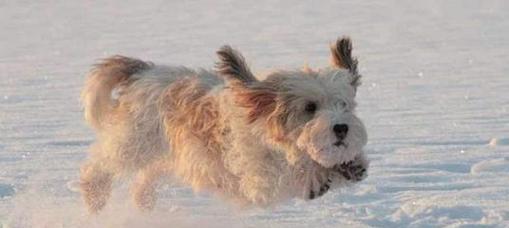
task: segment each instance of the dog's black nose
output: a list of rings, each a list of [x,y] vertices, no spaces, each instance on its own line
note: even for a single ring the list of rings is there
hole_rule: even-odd
[[[343,140],[346,136],[348,131],[348,125],[344,124],[336,124],[333,126],[333,130],[339,140]]]

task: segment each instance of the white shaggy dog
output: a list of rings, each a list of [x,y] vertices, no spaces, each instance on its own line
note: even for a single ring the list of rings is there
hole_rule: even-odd
[[[183,67],[161,66],[131,58],[116,56],[106,59],[95,67],[89,76],[81,96],[85,109],[85,118],[97,133],[97,141],[91,146],[90,157],[82,167],[80,182],[83,197],[90,211],[95,213],[104,206],[110,194],[112,180],[127,173],[137,172],[132,189],[133,200],[140,209],[151,209],[155,202],[155,189],[161,176],[174,176],[197,191],[205,190],[245,205],[266,206],[294,197],[312,199],[322,195],[332,188],[359,181],[366,176],[368,163],[362,150],[368,139],[364,126],[355,114],[355,98],[360,76],[357,71],[357,60],[351,57],[351,44],[348,38],[341,38],[332,46],[332,66],[316,71],[309,69],[289,71],[276,71],[259,80],[252,74],[240,53],[227,46],[222,47],[217,53],[220,59],[216,71],[194,70]]]

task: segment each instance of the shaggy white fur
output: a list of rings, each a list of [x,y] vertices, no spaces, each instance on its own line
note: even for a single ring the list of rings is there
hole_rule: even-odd
[[[366,176],[368,163],[362,150],[367,141],[367,135],[363,124],[355,115],[355,96],[360,76],[357,71],[357,61],[351,55],[351,43],[346,37],[332,45],[332,66],[318,71],[307,69],[296,71],[275,71],[261,81],[252,74],[240,53],[225,45],[218,52],[220,59],[215,72],[176,67],[154,65],[140,60],[119,56],[108,58],[94,68],[90,74],[82,93],[86,119],[97,132],[97,141],[91,146],[89,158],[82,167],[80,184],[84,200],[91,212],[97,212],[104,206],[109,196],[113,179],[133,172],[137,173],[132,189],[133,199],[141,209],[151,209],[156,201],[155,190],[159,179],[166,175],[173,175],[197,191],[205,190],[245,205],[267,206],[294,197],[310,199],[323,195],[330,189],[361,180]]]

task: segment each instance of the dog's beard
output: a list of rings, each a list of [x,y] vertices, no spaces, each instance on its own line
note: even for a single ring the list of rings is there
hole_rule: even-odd
[[[324,167],[327,168],[333,167],[334,165],[346,163],[353,160],[358,155],[362,152],[362,147],[367,143],[367,135],[364,127],[362,123],[359,119],[352,115],[343,118],[343,122],[349,126],[349,131],[347,135],[343,140],[339,140],[331,130],[332,122],[330,117],[323,115],[309,121],[303,129],[297,140],[297,147],[301,150],[307,152],[312,159]]]

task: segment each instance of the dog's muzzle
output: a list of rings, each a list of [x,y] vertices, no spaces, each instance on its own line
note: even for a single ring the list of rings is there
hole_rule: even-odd
[[[347,135],[349,127],[345,124],[335,124],[333,127],[333,131],[335,134],[338,140],[334,145],[339,147],[340,146],[348,147],[348,146],[344,141]]]

